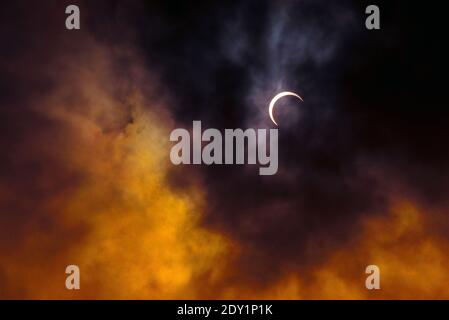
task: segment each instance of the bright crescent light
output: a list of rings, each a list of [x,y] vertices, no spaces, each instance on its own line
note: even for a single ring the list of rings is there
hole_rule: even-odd
[[[292,96],[296,97],[302,101],[304,100],[297,94],[293,92],[286,91],[278,94],[271,100],[269,107],[269,115],[271,119],[276,126],[278,126],[273,116],[273,110],[276,103],[280,98],[287,96]]]

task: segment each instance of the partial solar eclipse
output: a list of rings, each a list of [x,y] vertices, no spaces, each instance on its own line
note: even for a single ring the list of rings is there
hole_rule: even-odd
[[[293,96],[303,101],[303,99],[297,94],[293,92],[286,91],[278,94],[272,99],[269,105],[269,115],[271,119],[276,126],[278,126],[278,125],[274,118],[273,114],[273,110],[276,103],[280,98],[287,96]]]

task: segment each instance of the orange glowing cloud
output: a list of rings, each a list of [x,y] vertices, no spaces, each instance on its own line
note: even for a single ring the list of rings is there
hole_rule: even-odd
[[[235,287],[227,288],[224,292],[223,298],[293,299],[442,299],[449,297],[449,274],[446,269],[449,262],[448,250],[449,246],[447,239],[434,235],[429,230],[431,218],[435,216],[433,212],[424,209],[408,201],[397,201],[386,215],[375,217],[368,217],[362,224],[362,228],[359,235],[349,244],[334,253],[321,264],[303,272],[289,272],[279,281],[268,288],[260,291],[255,291],[247,287]],[[366,277],[365,268],[371,264],[377,265],[380,269],[381,279],[381,290],[368,290],[365,286]]]
[[[44,157],[49,160],[45,175],[40,176],[40,181],[33,181],[45,190],[60,176],[67,176],[67,186],[60,190],[53,190],[37,201],[36,214],[31,214],[25,226],[24,236],[9,244],[14,249],[0,257],[2,278],[9,280],[3,286],[8,291],[1,291],[0,296],[18,298],[195,298],[195,279],[206,274],[213,275],[226,250],[227,242],[223,237],[200,227],[201,209],[204,201],[202,191],[197,187],[192,187],[181,194],[172,190],[165,179],[171,164],[168,158],[168,125],[171,121],[164,111],[163,101],[146,102],[133,80],[139,79],[139,68],[132,71],[133,79],[117,79],[109,72],[114,67],[111,54],[101,47],[91,43],[88,54],[83,54],[83,64],[77,64],[77,58],[66,66],[66,72],[57,76],[61,83],[42,101],[35,102],[33,109],[58,128],[36,132],[25,141],[27,158]],[[76,264],[81,268],[82,290],[79,294],[65,289],[65,265]],[[2,192],[4,198],[16,196]],[[120,97],[114,95],[119,89]],[[51,163],[59,164],[52,168]]]

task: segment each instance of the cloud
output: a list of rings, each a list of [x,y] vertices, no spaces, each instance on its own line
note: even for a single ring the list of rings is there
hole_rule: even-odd
[[[447,293],[440,283],[448,283],[443,269],[447,262],[447,151],[443,147],[447,129],[447,112],[441,109],[441,93],[428,96],[425,113],[420,107],[428,87],[441,88],[435,80],[424,86],[419,75],[436,76],[430,67],[431,54],[404,36],[414,23],[386,27],[381,36],[363,33],[356,25],[360,5],[349,1],[330,5],[325,1],[216,3],[181,4],[175,11],[169,3],[81,3],[83,22],[80,32],[68,32],[63,27],[64,2],[31,5],[21,1],[3,6],[1,36],[8,40],[1,46],[0,115],[2,162],[0,169],[0,278],[2,298],[421,298],[440,297]],[[218,128],[270,127],[265,102],[277,89],[286,88],[301,92],[306,101],[298,106],[280,105],[280,166],[277,176],[262,177],[245,166],[173,166],[169,160],[169,132],[176,127],[190,127],[192,120],[202,120],[203,125]],[[367,264],[379,264],[382,274],[382,292],[367,292],[364,288],[364,270]],[[82,282],[80,293],[64,290],[65,267],[70,264],[80,265]],[[408,68],[416,62],[402,52],[420,52],[422,69]],[[397,15],[393,6],[386,6],[386,17]],[[15,12],[14,20],[4,12]],[[15,30],[14,36],[4,30]]]
[[[126,298],[194,297],[193,283],[200,274],[211,273],[226,249],[227,243],[223,237],[198,226],[205,198],[198,186],[192,186],[182,194],[174,192],[166,183],[166,177],[170,164],[168,160],[168,127],[171,121],[165,100],[153,94],[152,80],[139,66],[141,60],[132,47],[123,43],[114,48],[104,45],[89,33],[83,33],[75,44],[56,32],[53,36],[60,37],[60,43],[48,43],[49,47],[36,48],[36,44],[30,44],[32,50],[11,57],[8,66],[13,75],[23,81],[12,89],[19,89],[23,85],[33,90],[19,100],[11,99],[4,108],[17,115],[3,129],[13,139],[3,151],[7,154],[0,185],[2,252],[0,259],[1,296],[8,298]],[[82,273],[83,292],[77,295],[64,289],[65,267],[71,264],[79,265]],[[33,58],[42,54],[43,60],[38,62]],[[40,82],[45,87],[40,90],[34,87]],[[49,50],[49,57],[39,50]]]

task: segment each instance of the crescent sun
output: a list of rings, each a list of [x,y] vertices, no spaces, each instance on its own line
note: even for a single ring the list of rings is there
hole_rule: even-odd
[[[273,114],[273,110],[276,103],[280,98],[287,96],[293,96],[303,101],[303,99],[297,94],[293,92],[286,91],[278,94],[272,99],[269,105],[269,115],[271,119],[276,126],[278,126],[278,125],[275,120]]]

